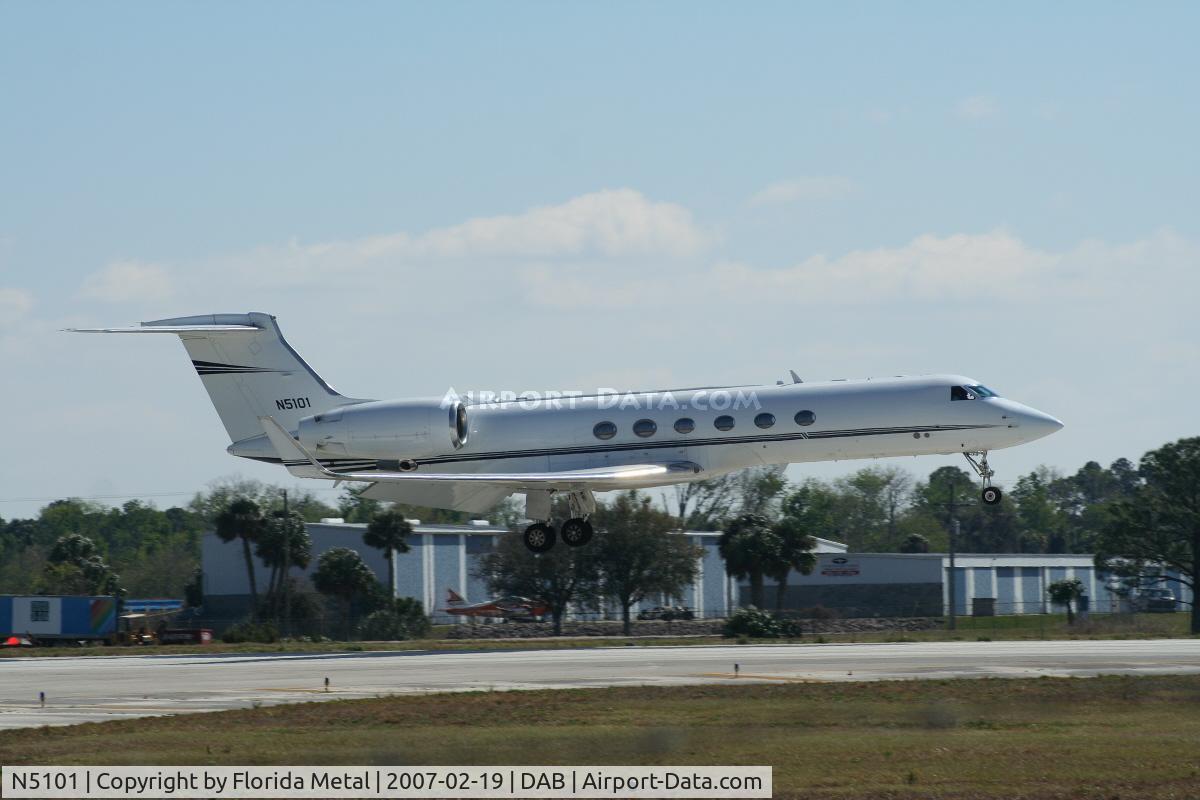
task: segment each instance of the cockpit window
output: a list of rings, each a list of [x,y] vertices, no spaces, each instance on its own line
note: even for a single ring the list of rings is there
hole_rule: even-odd
[[[982,385],[972,385],[968,386],[955,386],[951,387],[951,400],[974,400],[979,398],[996,397],[1000,397],[997,393]]]

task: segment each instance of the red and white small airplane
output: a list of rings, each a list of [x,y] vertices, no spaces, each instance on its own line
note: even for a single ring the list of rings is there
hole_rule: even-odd
[[[541,617],[549,613],[549,607],[545,602],[518,596],[508,596],[472,604],[467,604],[464,598],[452,589],[448,589],[447,607],[441,610],[449,614],[459,616],[495,618],[534,618]]]

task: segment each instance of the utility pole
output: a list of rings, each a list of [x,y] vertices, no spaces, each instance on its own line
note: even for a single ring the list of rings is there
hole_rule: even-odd
[[[287,490],[283,489],[283,502],[284,522],[283,529],[285,533],[283,560],[283,580],[284,608],[283,633],[285,637],[290,636],[291,621],[290,616],[290,556],[291,530],[288,506],[288,497]]]
[[[957,513],[957,507],[969,504],[955,502],[955,486],[951,481],[949,501],[945,504],[950,517],[949,543],[948,550],[949,561],[948,592],[949,607],[947,617],[947,629],[952,631],[957,629],[956,547],[958,537],[960,533],[960,525]]]

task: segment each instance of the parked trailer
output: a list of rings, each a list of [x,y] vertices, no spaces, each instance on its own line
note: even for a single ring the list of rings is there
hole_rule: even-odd
[[[117,622],[117,598],[112,596],[0,596],[0,638],[12,636],[29,638],[36,646],[83,641],[101,641],[111,643],[115,638]]]

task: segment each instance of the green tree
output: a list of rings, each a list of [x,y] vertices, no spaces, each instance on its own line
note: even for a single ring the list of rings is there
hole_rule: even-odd
[[[842,521],[848,547],[852,551],[893,551],[898,543],[898,527],[901,510],[905,505],[912,481],[907,472],[895,467],[869,467],[837,480],[834,485],[838,496],[838,515]]]
[[[344,547],[336,547],[325,552],[318,559],[317,569],[313,572],[311,580],[315,588],[321,593],[337,600],[341,609],[345,630],[345,638],[349,640],[351,627],[353,604],[356,599],[366,597],[378,589],[376,576],[365,563],[358,552]]]
[[[675,598],[695,579],[701,549],[691,543],[689,537],[673,533],[675,522],[674,516],[653,507],[650,499],[632,491],[619,494],[611,503],[599,506],[592,518],[596,531],[595,539],[587,547],[595,560],[600,592],[621,606],[624,634],[631,634],[631,607],[648,596],[656,593]]]
[[[362,495],[372,484],[354,484],[348,483],[343,486],[342,494],[338,499],[338,515],[348,523],[361,523],[368,522],[383,510],[385,505],[380,501]]]
[[[290,566],[304,571],[312,560],[312,539],[299,512],[278,509],[267,516],[254,545],[254,553],[272,570],[265,587],[272,613],[277,616],[282,610],[281,595],[288,590]]]
[[[42,576],[41,589],[44,594],[107,594],[123,596],[124,592],[118,577],[99,554],[95,544],[90,538],[77,534],[68,534],[57,539],[51,549]]]
[[[1019,478],[1008,496],[1015,502],[1020,539],[1014,543],[1016,550],[1055,553],[1067,552],[1067,521],[1052,497],[1051,487],[1061,480],[1060,476],[1045,466]]]
[[[412,527],[403,514],[395,510],[379,511],[371,518],[363,535],[363,541],[368,546],[382,551],[387,565],[387,588],[390,596],[395,586],[395,569],[393,553],[408,553],[411,548],[407,541],[412,532]]]
[[[783,608],[790,573],[794,570],[803,575],[809,575],[817,563],[813,551],[816,546],[816,540],[805,531],[803,520],[784,515],[772,528],[780,543],[778,559],[774,564],[769,566],[767,575],[776,581],[776,611]]]
[[[1047,588],[1047,594],[1053,604],[1065,606],[1069,625],[1075,623],[1074,604],[1083,594],[1083,584],[1079,579],[1071,578],[1052,582]]]
[[[1097,540],[1095,559],[1098,568],[1135,582],[1158,582],[1164,568],[1178,572],[1178,583],[1192,588],[1193,595],[1190,625],[1192,634],[1200,634],[1200,604],[1195,601],[1200,570],[1200,436],[1182,439],[1145,453],[1139,465],[1140,480],[1126,495],[1113,503],[1111,517]]]
[[[400,597],[386,601],[382,608],[372,612],[364,619],[359,631],[361,639],[390,641],[416,639],[427,637],[431,627],[429,619],[420,602],[413,598]]]
[[[841,510],[841,497],[833,487],[819,480],[810,478],[806,480],[783,498],[780,509],[783,516],[799,520],[802,528],[814,537],[835,541],[845,541],[846,533]]]
[[[238,498],[232,500],[225,509],[218,514],[215,521],[215,533],[225,544],[241,539],[245,564],[247,570],[250,592],[252,618],[257,618],[258,608],[257,582],[251,548],[251,543],[256,541],[262,533],[266,525],[266,521],[258,504],[254,501],[247,498]]]
[[[490,592],[499,595],[518,595],[545,602],[549,609],[555,636],[561,635],[563,618],[571,603],[581,604],[595,596],[597,585],[596,561],[592,556],[592,544],[584,547],[569,547],[561,544],[545,553],[535,554],[526,548],[520,536],[513,534],[499,537],[494,549],[481,558],[476,575],[486,582]]]
[[[718,543],[719,551],[725,562],[727,572],[737,579],[748,579],[751,587],[751,603],[757,608],[764,608],[764,576],[778,574],[779,566],[783,561],[783,541],[768,518],[764,514],[749,513],[740,515],[727,523]]]
[[[930,552],[930,543],[926,537],[918,533],[912,533],[904,539],[899,548],[899,553],[909,553],[913,554],[926,553]]]

